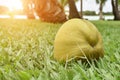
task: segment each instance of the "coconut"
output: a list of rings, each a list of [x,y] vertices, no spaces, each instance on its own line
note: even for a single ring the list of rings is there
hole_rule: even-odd
[[[104,56],[104,52],[102,38],[100,33],[96,27],[90,22],[86,20],[76,19],[71,19],[64,23],[58,31],[55,38],[54,45],[54,54],[53,54],[55,59],[58,61],[62,62],[65,61],[73,59],[77,59],[86,60],[96,59],[98,60],[99,58]]]

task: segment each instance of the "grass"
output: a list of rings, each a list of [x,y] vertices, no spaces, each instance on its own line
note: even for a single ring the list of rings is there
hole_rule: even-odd
[[[62,25],[60,24],[53,24],[49,23],[41,22],[38,20],[16,20],[4,19],[0,19],[0,80],[119,80],[120,78],[120,22],[118,21],[92,21],[97,27],[101,33],[103,38],[105,53],[105,54],[104,58],[100,59],[96,64],[92,63],[91,64],[89,68],[87,64],[84,64],[79,61],[75,62],[76,61],[72,61],[67,64],[67,66],[58,62],[53,59],[53,44],[56,33],[60,27]]]

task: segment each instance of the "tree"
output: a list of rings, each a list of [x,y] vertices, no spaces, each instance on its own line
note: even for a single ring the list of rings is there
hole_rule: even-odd
[[[75,1],[73,0],[68,0],[69,8],[69,16],[70,20],[72,18],[81,18],[75,4]]]
[[[35,10],[38,15],[42,21],[55,23],[62,22],[66,21],[66,16],[63,8],[58,1],[59,0],[35,0]]]
[[[9,10],[9,8],[4,6],[0,6],[0,14],[4,14],[8,12]]]
[[[34,10],[34,0],[21,0],[23,5],[23,9],[26,14],[28,19],[35,19]]]
[[[103,16],[103,7],[105,3],[107,0],[96,0],[96,3],[100,4],[99,5],[99,14],[100,18],[98,19],[102,20],[104,19]]]
[[[75,2],[79,0],[59,0],[60,2],[63,6],[64,7],[67,3],[69,6],[69,19],[74,18],[82,18],[82,0],[80,0],[81,2],[81,13],[80,15],[77,9]]]
[[[80,14],[82,19],[83,17],[83,0],[80,0],[81,4],[80,3],[81,9],[80,8],[81,12]]]
[[[118,3],[120,3],[120,0],[111,0],[112,8],[113,10],[114,20],[120,20],[120,14],[118,8]]]

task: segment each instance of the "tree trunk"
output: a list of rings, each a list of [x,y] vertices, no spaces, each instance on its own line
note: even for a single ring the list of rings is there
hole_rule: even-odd
[[[73,0],[68,0],[69,8],[69,19],[76,18],[81,18],[75,4],[75,1]]]
[[[100,20],[101,20],[105,19],[103,17],[103,11],[102,13],[103,9],[103,4],[101,0],[100,5],[100,9],[99,7],[100,13],[99,11]]]
[[[22,0],[23,9],[28,19],[35,19],[34,10],[33,3],[34,5],[33,0]]]
[[[81,2],[80,7],[81,5],[81,9],[80,12],[81,10],[80,17],[83,18],[83,0],[81,0],[80,4]]]
[[[120,20],[120,15],[118,9],[118,0],[111,0],[111,2],[113,10],[114,20]]]
[[[35,10],[38,16],[39,16],[41,21],[49,22],[56,23],[62,23],[66,21],[67,20],[66,17],[65,13],[63,8],[58,1],[59,0],[35,0]]]
[[[34,3],[29,3],[28,6],[29,8],[27,14],[27,18],[30,19],[35,19],[34,11],[33,4]]]

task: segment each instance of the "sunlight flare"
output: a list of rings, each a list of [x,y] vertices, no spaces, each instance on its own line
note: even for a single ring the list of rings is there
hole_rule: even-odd
[[[3,5],[9,8],[10,11],[16,10],[23,9],[22,5],[21,0],[6,0],[6,1]]]

